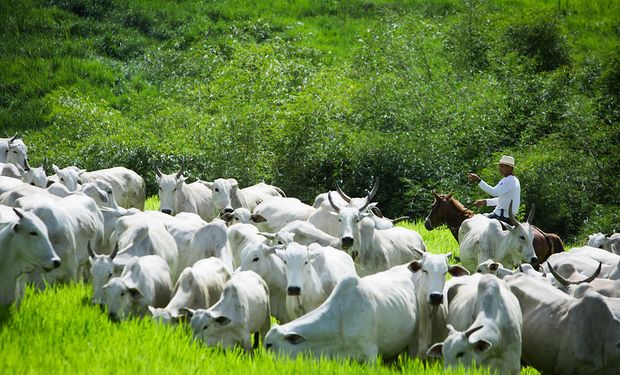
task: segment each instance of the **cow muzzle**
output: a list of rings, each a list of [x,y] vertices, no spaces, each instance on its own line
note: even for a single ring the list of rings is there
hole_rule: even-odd
[[[301,287],[291,286],[287,288],[287,294],[290,296],[299,296],[301,293]]]
[[[232,213],[234,211],[232,207],[226,207],[226,209],[225,207],[221,213],[222,215],[228,213]]]
[[[354,241],[355,240],[351,237],[343,237],[341,240],[341,246],[343,249],[347,249],[351,247],[353,245]]]
[[[439,293],[431,293],[429,296],[431,306],[432,305],[437,305],[442,304],[443,300],[443,294]]]
[[[431,222],[428,218],[426,218],[424,224],[426,230],[430,231],[434,229],[434,228]]]
[[[537,257],[533,257],[531,258],[529,263],[532,265],[537,265],[538,263],[538,259]]]
[[[161,212],[166,214],[171,215],[171,209],[162,209]]]

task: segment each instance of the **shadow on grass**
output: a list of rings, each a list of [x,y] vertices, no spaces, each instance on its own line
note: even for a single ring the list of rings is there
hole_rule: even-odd
[[[7,306],[0,306],[0,328],[4,327],[10,320],[12,313],[11,309],[11,305]]]

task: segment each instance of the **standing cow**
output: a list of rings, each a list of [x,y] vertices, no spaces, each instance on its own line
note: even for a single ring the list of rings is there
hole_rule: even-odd
[[[234,211],[234,209],[241,207],[247,208],[249,211],[253,211],[257,205],[271,197],[286,197],[280,188],[262,183],[240,189],[237,180],[232,178],[227,179],[219,178],[211,182],[203,182],[203,184],[212,190],[213,204],[215,211],[221,214]]]
[[[186,212],[198,214],[204,221],[210,221],[215,218],[217,214],[213,207],[211,190],[204,185],[201,181],[197,181],[190,184],[186,183],[187,178],[183,176],[183,168],[182,166],[176,174],[164,174],[158,169],[156,170],[157,180],[159,187],[160,210],[166,214],[175,215],[182,212]]]

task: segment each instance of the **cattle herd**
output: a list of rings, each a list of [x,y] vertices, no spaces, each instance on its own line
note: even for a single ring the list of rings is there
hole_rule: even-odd
[[[474,215],[453,228],[460,246],[460,265],[448,263],[452,255],[429,253],[419,232],[394,225],[394,221],[384,217],[372,200],[378,188],[377,182],[365,198],[350,197],[339,188],[318,196],[312,206],[286,195],[280,188],[262,183],[243,188],[233,178],[187,183],[182,168],[172,175],[155,170],[159,187],[160,211],[144,211],[146,187],[142,177],[127,168],[119,167],[95,171],[53,166],[54,175],[46,177],[45,170],[28,166],[27,146],[17,136],[0,140],[0,305],[20,304],[26,283],[42,289],[48,283],[62,283],[86,280],[93,286],[92,303],[104,306],[111,320],[122,320],[130,316],[145,316],[167,325],[187,320],[196,338],[209,346],[240,347],[250,352],[260,344],[269,351],[294,357],[302,353],[374,363],[380,355],[386,361],[403,354],[429,361],[440,356],[446,365],[484,365],[500,373],[519,373],[524,364],[550,374],[620,374],[620,234],[590,236],[588,245],[542,257],[534,252],[531,216],[520,224],[510,212],[512,226],[504,226],[482,215]],[[271,325],[273,316],[280,324]]]

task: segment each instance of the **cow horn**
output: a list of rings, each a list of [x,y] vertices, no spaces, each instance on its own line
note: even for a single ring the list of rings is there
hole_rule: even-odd
[[[371,190],[368,195],[367,195],[365,204],[358,210],[361,212],[371,203],[371,201],[378,190],[379,182],[378,184],[378,179],[376,179]]]
[[[117,241],[115,247],[113,251],[110,255],[110,259],[114,259],[115,258],[117,254],[119,249],[118,243]]]
[[[19,139],[19,135],[16,133],[15,135],[8,140],[8,144],[10,144],[17,139]]]
[[[536,204],[532,203],[532,207],[529,214],[528,215],[526,222],[529,224],[531,224],[534,216],[535,209],[535,205]]]
[[[511,223],[514,227],[518,227],[520,224],[516,219],[512,210],[513,201],[511,199],[508,210],[509,215],[509,219]]]
[[[90,241],[88,241],[87,245],[87,249],[88,253],[91,258],[95,258],[97,254],[92,249]]]
[[[561,283],[562,285],[567,286],[574,284],[588,283],[595,279],[597,277],[601,270],[602,266],[602,262],[599,262],[599,265],[596,271],[590,276],[582,280],[578,281],[574,281],[568,280],[563,277],[558,273],[556,271],[551,264],[547,261],[547,265],[549,266],[550,271],[557,281]]]
[[[156,173],[158,177],[162,177],[163,174],[157,165],[156,168]]]
[[[342,191],[337,182],[336,184],[336,190],[341,197],[348,203],[351,203],[351,198],[346,194]]]
[[[29,170],[30,172],[30,167],[28,163],[28,159],[26,158],[24,161],[24,171],[28,172]]]
[[[518,268],[519,272],[524,273],[525,273],[522,267],[522,264],[519,264]]]
[[[483,328],[483,326],[481,325],[470,329],[465,332],[465,337],[468,338],[474,333]]]
[[[177,179],[181,177],[184,171],[184,163],[182,163],[180,168],[178,172],[177,173],[176,177]]]
[[[328,200],[331,205],[338,214],[340,212],[340,208],[334,203],[332,198],[331,195],[331,191],[329,191],[328,194]]]

